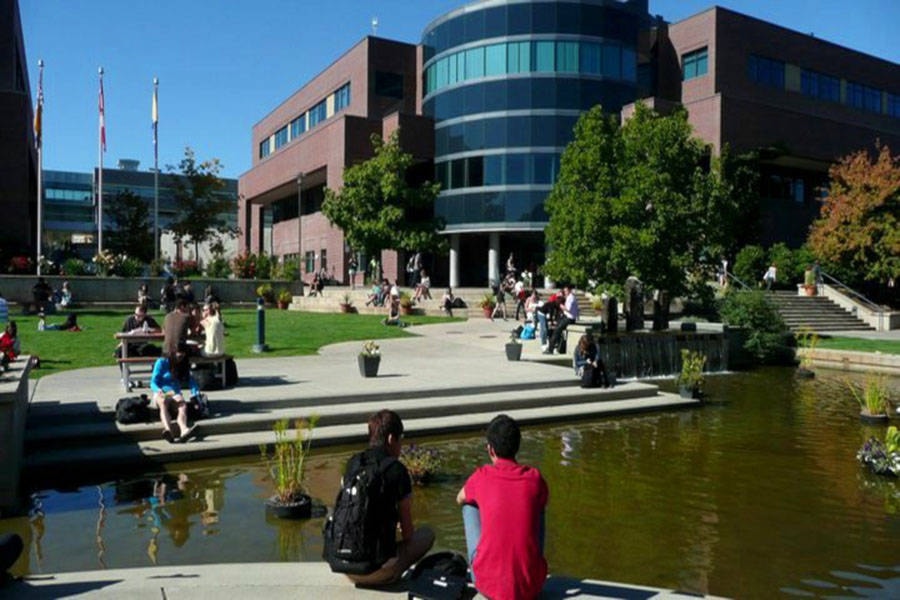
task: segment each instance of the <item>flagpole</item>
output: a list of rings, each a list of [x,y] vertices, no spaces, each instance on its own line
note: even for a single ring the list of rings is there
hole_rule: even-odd
[[[98,149],[99,159],[98,182],[98,254],[102,254],[103,250],[103,155],[105,148],[105,105],[103,89],[103,78],[104,70],[100,66],[98,70],[100,86],[99,99],[99,130]]]
[[[35,120],[35,141],[37,149],[37,160],[38,164],[37,187],[37,259],[36,264],[38,277],[42,274],[41,266],[42,248],[42,230],[43,226],[42,201],[43,188],[42,183],[42,128],[43,94],[42,83],[44,63],[42,59],[38,61],[39,71],[39,81],[37,105]]]
[[[153,140],[154,150],[154,260],[158,262],[160,250],[159,225],[159,189],[158,144],[158,78],[154,77],[153,81],[154,87],[152,105]]]

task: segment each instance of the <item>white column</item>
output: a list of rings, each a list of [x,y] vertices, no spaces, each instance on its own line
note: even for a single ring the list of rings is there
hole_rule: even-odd
[[[489,281],[493,280],[499,283],[499,255],[500,251],[499,232],[491,232],[489,236],[488,273],[488,279]]]
[[[459,252],[460,234],[451,234],[450,237],[449,273],[449,286],[456,289],[459,285]]]

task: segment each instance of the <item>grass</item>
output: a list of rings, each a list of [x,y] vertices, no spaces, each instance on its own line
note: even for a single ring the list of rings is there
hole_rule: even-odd
[[[886,354],[900,354],[900,341],[888,340],[881,340],[854,338],[835,337],[833,338],[820,338],[817,347],[821,349],[841,350],[865,352],[880,352]]]
[[[397,338],[415,335],[408,329],[384,326],[380,315],[315,313],[279,310],[266,310],[266,343],[271,351],[261,355],[253,353],[251,349],[257,340],[257,311],[253,309],[226,309],[222,311],[226,326],[226,351],[236,357],[279,357],[309,355],[315,354],[323,346],[344,341]],[[37,316],[10,315],[18,324],[23,354],[38,355],[41,361],[41,368],[31,371],[32,379],[67,370],[101,366],[114,366],[115,333],[120,330],[124,321],[132,312],[127,310],[73,310],[77,315],[82,332],[51,331],[37,332]],[[412,315],[403,317],[404,322],[412,325],[462,320],[442,317]],[[64,314],[48,315],[47,324],[60,323],[64,320]],[[159,311],[151,311],[151,315],[162,324],[163,316]]]

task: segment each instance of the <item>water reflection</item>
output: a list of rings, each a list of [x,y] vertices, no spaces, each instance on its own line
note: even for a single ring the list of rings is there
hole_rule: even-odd
[[[525,429],[520,461],[540,467],[550,487],[546,549],[553,574],[618,581],[745,598],[764,598],[779,595],[851,595],[900,597],[897,536],[900,532],[900,484],[871,474],[856,464],[855,452],[869,435],[883,435],[883,428],[863,424],[843,381],[848,375],[819,372],[814,380],[795,380],[790,370],[765,369],[744,374],[708,377],[710,404],[700,409]],[[309,462],[307,485],[320,510],[313,519],[298,522],[267,520],[262,500],[271,494],[271,484],[257,459],[173,465],[169,471],[67,491],[42,490],[34,494],[34,508],[29,518],[0,520],[0,530],[20,533],[32,551],[16,568],[18,573],[143,566],[258,561],[320,561],[324,504],[333,504],[341,470],[352,449],[315,454]],[[481,435],[424,440],[439,449],[444,457],[444,470],[430,486],[415,489],[413,509],[416,520],[436,528],[440,549],[466,550],[455,494],[472,470],[487,460]]]

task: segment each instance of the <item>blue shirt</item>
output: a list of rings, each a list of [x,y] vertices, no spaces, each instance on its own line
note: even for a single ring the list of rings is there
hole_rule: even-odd
[[[171,370],[169,359],[165,357],[162,357],[157,359],[154,365],[150,380],[150,385],[151,389],[154,393],[159,392],[167,393],[182,394],[181,384],[174,375]],[[200,393],[199,387],[193,377],[189,375],[189,383],[191,394],[194,397]]]

